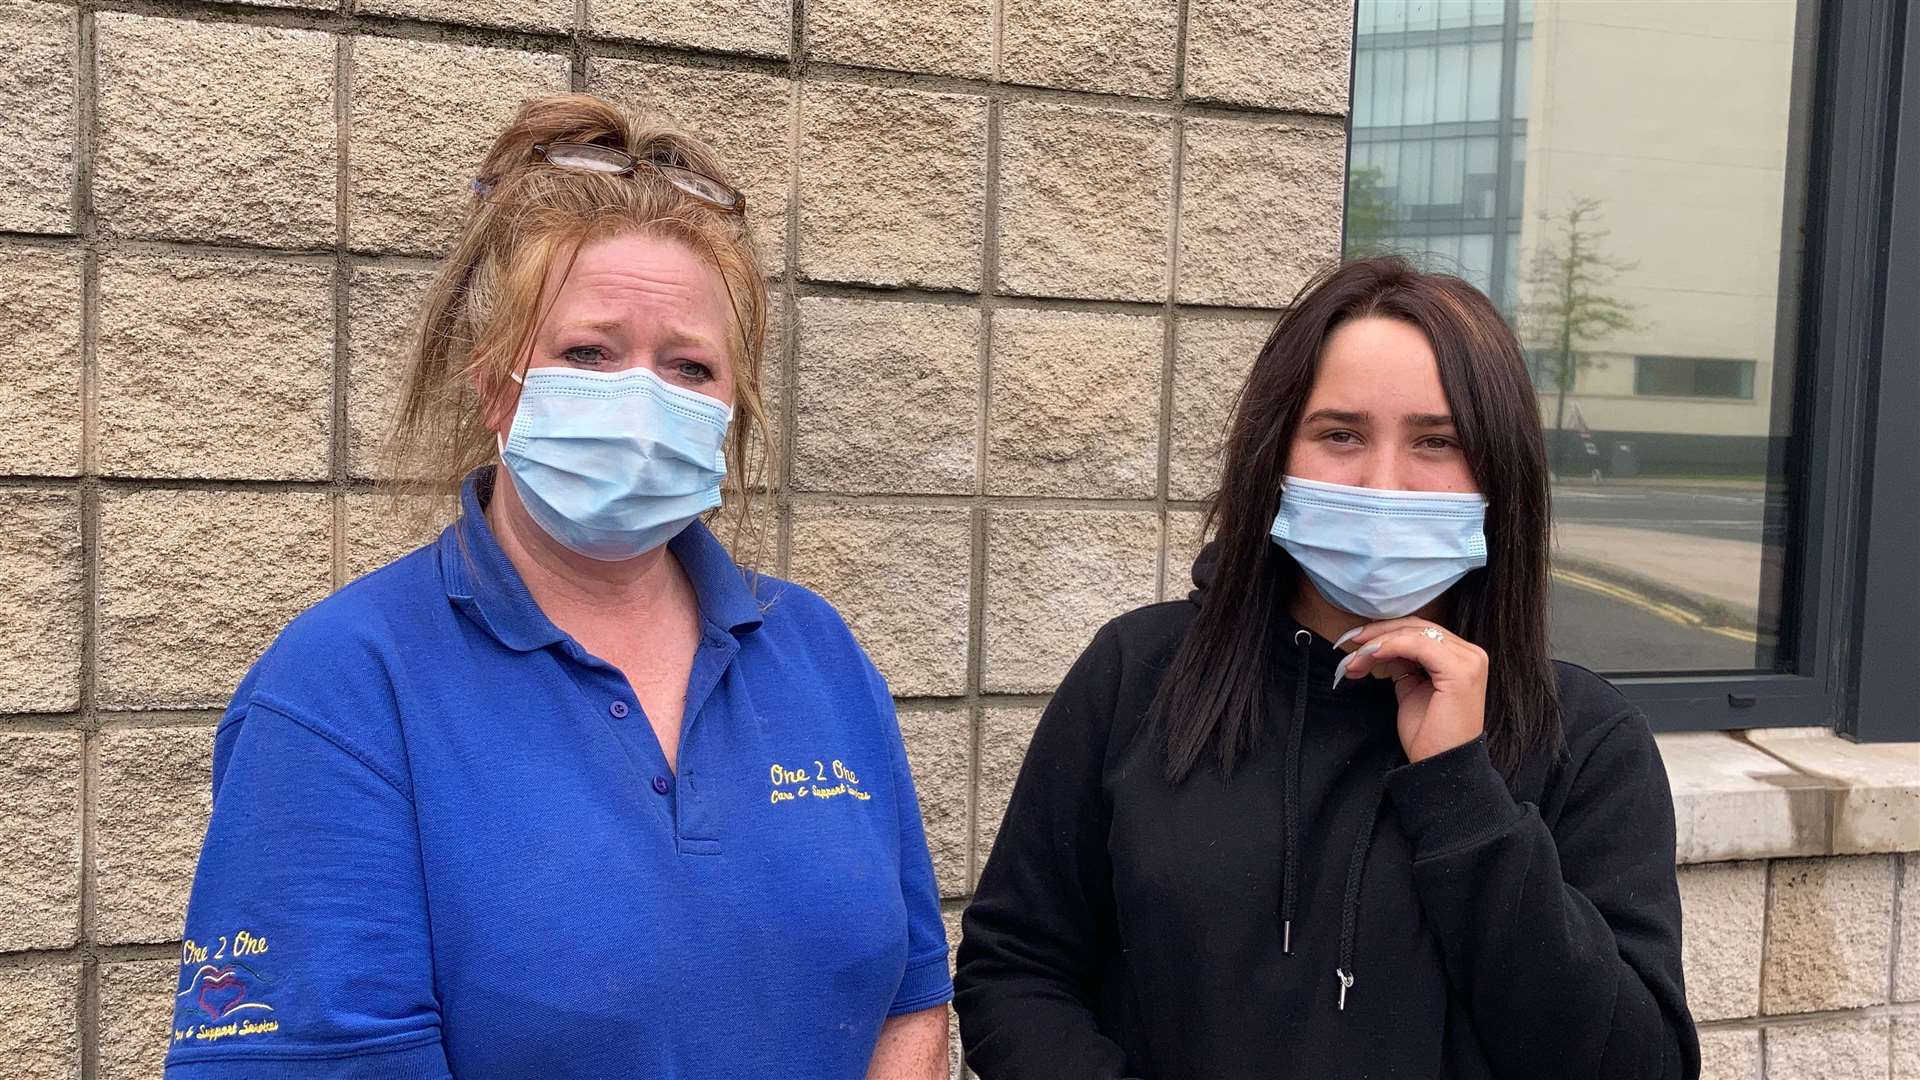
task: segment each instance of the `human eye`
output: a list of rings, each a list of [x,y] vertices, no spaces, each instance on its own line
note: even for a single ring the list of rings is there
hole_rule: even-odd
[[[1458,448],[1458,441],[1449,436],[1435,435],[1423,438],[1417,444],[1420,448],[1437,451],[1446,451]]]
[[[606,350],[598,346],[581,345],[568,348],[562,351],[561,357],[571,363],[586,367],[601,367],[606,365],[610,359]]]
[[[1347,429],[1333,429],[1323,433],[1320,437],[1323,441],[1338,445],[1358,445],[1361,440],[1357,433]]]
[[[714,376],[711,368],[704,363],[690,359],[678,359],[670,362],[669,369],[680,380],[691,385],[705,384],[713,381]]]

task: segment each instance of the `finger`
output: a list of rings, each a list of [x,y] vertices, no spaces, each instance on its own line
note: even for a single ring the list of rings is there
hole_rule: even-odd
[[[1360,678],[1377,673],[1375,659],[1380,650],[1379,640],[1361,646],[1344,657],[1336,666],[1333,683],[1336,688],[1344,678]]]
[[[1415,628],[1437,626],[1430,621],[1413,616],[1362,624],[1348,631],[1332,643],[1336,649],[1351,643],[1357,646],[1365,644],[1393,631],[1410,627]]]
[[[1353,654],[1354,660],[1347,673],[1350,677],[1359,677],[1377,666],[1393,660],[1409,661],[1424,669],[1428,678],[1437,682],[1452,677],[1467,677],[1473,674],[1471,661],[1479,651],[1449,635],[1436,640],[1423,633],[1403,630],[1378,639]]]
[[[1388,654],[1388,643],[1399,642],[1409,638],[1416,639],[1425,646],[1415,646],[1415,650],[1434,646],[1445,647],[1455,639],[1443,632],[1438,639],[1429,636],[1429,632],[1438,629],[1423,621],[1416,621],[1390,629],[1350,653],[1336,669],[1336,678],[1358,678],[1371,674],[1382,662],[1395,656],[1425,666],[1422,658],[1428,654],[1422,651]]]

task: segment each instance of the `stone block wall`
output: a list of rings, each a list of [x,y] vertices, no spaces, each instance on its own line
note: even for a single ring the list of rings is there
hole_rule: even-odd
[[[1920,744],[1853,745],[1820,728],[1658,737],[1673,787],[1678,825],[1684,956],[1689,1003],[1700,1029],[1704,1080],[1913,1080],[1920,1077]]]
[[[1129,607],[1184,593],[1226,407],[1278,307],[1339,245],[1351,7],[1345,0],[0,0],[0,570],[0,1080],[153,1078],[165,1046],[185,890],[208,813],[208,754],[219,711],[246,666],[295,612],[417,542],[387,520],[372,485],[375,451],[411,315],[483,148],[524,96],[572,87],[660,112],[715,143],[748,193],[777,298],[770,384],[781,425],[772,570],[814,586],[841,607],[897,694],[953,938],[1046,695],[1100,622]],[[1682,822],[1702,858],[1748,860],[1686,869],[1690,929],[1699,922],[1717,1076],[1885,1075],[1915,1058],[1920,969],[1915,870],[1887,844],[1842,858],[1726,843],[1715,831],[1752,815],[1739,794]],[[1871,935],[1801,931],[1811,912],[1879,922]],[[1827,1074],[1820,1063],[1843,1053],[1860,1071]],[[1870,802],[1845,811],[1859,822],[1884,816]]]

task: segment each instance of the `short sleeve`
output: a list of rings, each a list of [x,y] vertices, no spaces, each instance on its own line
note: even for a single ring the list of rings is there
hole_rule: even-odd
[[[448,1080],[450,1075],[441,1042],[417,827],[407,784],[339,732],[256,700],[223,723],[215,745],[213,813],[189,901],[166,1073],[168,1080],[230,1080],[268,1075],[303,1080]]]
[[[890,696],[876,671],[874,675],[890,730],[890,753],[899,820],[901,885],[908,925],[908,959],[902,982],[888,1011],[890,1017],[929,1009],[950,1001],[953,995],[947,940],[939,906],[939,894],[910,768]]]

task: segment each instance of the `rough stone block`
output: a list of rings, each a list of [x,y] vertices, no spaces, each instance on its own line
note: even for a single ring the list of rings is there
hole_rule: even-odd
[[[1920,855],[1908,853],[1901,857],[1898,906],[1900,921],[1897,932],[1899,947],[1895,973],[1894,1000],[1903,1002],[1920,1001]],[[1920,1078],[1920,1070],[1913,1075]]]
[[[440,528],[452,520],[453,508],[447,507],[428,524],[418,518],[419,503],[404,499],[398,503],[385,491],[350,494],[344,498],[344,565],[341,581],[349,581],[379,568],[437,538]]]
[[[924,72],[985,79],[993,77],[993,4],[988,0],[810,0],[806,8],[809,59],[891,70]]]
[[[787,0],[588,0],[588,29],[594,35],[688,48],[784,57],[790,53],[792,30],[791,7]]]
[[[989,510],[982,689],[989,692],[1051,692],[1100,627],[1116,615],[1155,600],[1160,541],[1160,519],[1155,513],[1082,510],[995,510]]]
[[[1196,510],[1169,510],[1167,522],[1166,551],[1162,576],[1162,598],[1171,600],[1184,599],[1194,587],[1192,576],[1193,564],[1210,536],[1202,531],[1205,520],[1205,512]]]
[[[109,709],[223,707],[248,666],[296,613],[324,596],[331,584],[331,512],[325,494],[148,490],[105,493],[102,498],[98,563],[98,663],[100,704]]]
[[[173,959],[163,959],[102,964],[98,972],[100,1000],[98,1044],[100,1080],[150,1080],[161,1075],[164,1058],[168,1047],[180,967]]]
[[[79,707],[82,644],[83,560],[79,498],[76,493],[25,489],[0,490],[0,654],[7,658],[0,666],[0,712],[66,712]]]
[[[965,692],[968,654],[971,511],[964,508],[929,508],[894,506],[802,506],[794,507],[790,546],[790,575],[819,592],[839,610],[898,696],[956,695]]]
[[[981,314],[970,306],[803,297],[798,304],[799,337],[792,472],[795,488],[850,493],[971,493],[976,489]]]
[[[1720,733],[1664,734],[1656,737],[1672,790],[1676,819],[1677,861],[1682,863],[1825,854],[1828,810],[1825,789],[1818,780],[1806,776],[1733,737]]]
[[[551,32],[565,32],[571,28],[575,5],[569,0],[355,0],[355,12],[414,19]]]
[[[214,728],[209,726],[106,728],[97,739],[98,769],[91,867],[96,905],[95,937],[104,944],[167,942],[180,938],[193,873],[211,810],[210,775]]]
[[[1353,0],[1192,0],[1188,9],[1187,48],[1184,82],[1188,98],[1302,112],[1344,116],[1348,106],[1348,82],[1352,59]]]
[[[1004,817],[1027,750],[1043,711],[1035,707],[1002,707],[983,709],[978,760],[977,829],[975,880],[986,864]]]
[[[769,273],[777,274],[786,266],[787,218],[790,201],[791,135],[796,104],[791,80],[751,73],[673,67],[639,62],[595,59],[590,62],[590,79],[593,91],[641,112],[661,116],[711,145],[730,171],[732,181],[746,196],[748,219],[753,228]]]
[[[799,270],[809,278],[901,285],[973,289],[980,284],[985,196],[987,104],[978,97],[812,82],[802,89],[799,191],[801,206],[798,242]]]
[[[322,479],[329,475],[333,360],[332,270],[329,265],[241,256],[148,252],[108,256],[101,262],[96,463],[106,475],[270,479]]]
[[[1031,295],[1154,301],[1165,300],[1169,285],[1169,234],[1172,212],[1173,128],[1171,118],[1026,101],[1004,106],[1001,123],[998,234],[998,275],[1002,291]]]
[[[1231,416],[1231,408],[1271,330],[1270,320],[1180,318],[1176,327],[1176,352],[1172,382],[1172,418],[1167,497],[1180,500],[1204,500],[1217,488],[1223,463],[1221,454]]]
[[[1173,91],[1179,3],[1175,0],[1117,0],[1093,5],[1075,0],[1003,0],[1001,78],[1008,82],[1140,96],[1167,96]]]
[[[0,488],[0,651],[8,660],[0,669],[0,712],[62,712],[77,708],[81,642],[82,566],[80,499],[74,491]]]
[[[987,459],[987,490],[992,493],[1076,497],[1150,498],[1156,493],[1161,374],[1165,347],[1164,321],[1158,316],[1004,309],[993,315],[992,372]]]
[[[1892,1035],[1891,1074],[1892,1080],[1909,1080],[1920,1076],[1920,1015],[1908,1015],[1892,1017]]]
[[[350,269],[347,373],[348,473],[355,478],[369,478],[379,474],[381,451],[414,342],[420,307],[435,273],[429,268],[392,264],[360,264]]]
[[[898,714],[939,891],[943,897],[962,897],[969,891],[968,850],[970,841],[971,725],[968,708],[959,706],[905,710]]]
[[[1683,910],[1684,969],[1689,1007],[1696,1022],[1756,1016],[1759,1010],[1762,938],[1758,930],[1764,925],[1766,908],[1767,863],[1756,861],[1688,866],[1679,870],[1679,884]]]
[[[1761,1080],[1761,1060],[1760,1033],[1756,1030],[1707,1030],[1699,1033],[1702,1064],[1699,1080]]]
[[[1186,125],[1177,295],[1182,302],[1267,307],[1285,306],[1311,274],[1338,259],[1344,206],[1344,134],[1336,128],[1252,124],[1234,121],[1189,120]]]
[[[526,98],[565,91],[570,84],[566,56],[363,36],[355,39],[351,85],[348,212],[350,242],[355,249],[435,254],[451,245],[481,159]]]
[[[0,175],[8,179],[0,188],[0,230],[30,232],[70,232],[73,228],[76,51],[77,13],[73,6],[15,0],[0,0]],[[0,288],[0,294],[15,295],[10,289]]]
[[[334,100],[335,45],[333,36],[317,32],[101,13],[96,19],[97,85],[94,203],[102,228],[121,235],[304,248],[331,244],[336,237],[337,135]]]
[[[1802,772],[1826,780],[1831,792],[1831,849],[1834,854],[1861,854],[1897,851],[1920,851],[1920,742],[1856,744],[1825,728],[1754,730],[1746,735],[1750,742]]]
[[[0,879],[0,951],[69,948],[78,942],[80,925],[80,773],[83,754],[82,737],[78,732],[0,732],[0,791],[7,793],[0,815],[0,864],[10,868]]]
[[[1887,856],[1856,856],[1839,858],[1781,860],[1772,865],[1762,987],[1762,1011],[1769,1015],[1845,1009],[1884,1003],[1887,997],[1892,924],[1893,864]]]
[[[0,245],[0,314],[0,367],[6,371],[10,392],[0,396],[0,472],[13,475],[72,476],[81,473],[82,390],[81,348],[82,254],[78,248],[42,248]],[[0,175],[18,175],[0,164]],[[0,111],[0,130],[7,123]]]
[[[0,1014],[8,1021],[0,1026],[0,1080],[80,1080],[80,968],[76,963],[0,968]]]
[[[1770,1080],[1890,1080],[1890,1034],[1887,1016],[1858,1019],[1834,1019],[1815,1022],[1772,1026],[1766,1030],[1764,1075]]]

